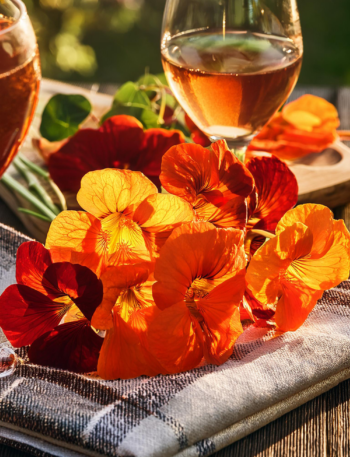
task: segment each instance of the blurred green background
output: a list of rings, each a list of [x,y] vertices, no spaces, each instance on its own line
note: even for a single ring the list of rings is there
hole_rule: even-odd
[[[162,17],[165,0],[23,0],[26,4],[38,38],[41,56],[43,75],[49,78],[70,81],[108,83],[120,83],[130,80],[135,80],[144,73],[146,67],[153,73],[159,73],[161,69],[159,46]],[[304,38],[305,54],[303,67],[299,83],[303,84],[340,86],[350,84],[350,0],[299,0],[299,6]]]

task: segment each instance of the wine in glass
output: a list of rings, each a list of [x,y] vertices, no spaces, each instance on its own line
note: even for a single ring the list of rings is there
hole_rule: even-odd
[[[37,103],[41,75],[38,49],[35,35],[24,4],[19,0],[0,0],[0,7],[0,178],[9,165],[17,152],[29,128]]]
[[[232,148],[248,142],[254,133],[263,127],[286,100],[296,84],[302,65],[303,45],[299,17],[296,0],[167,0],[164,16],[161,45],[162,61],[169,85],[181,105],[195,123],[212,140],[225,139]]]

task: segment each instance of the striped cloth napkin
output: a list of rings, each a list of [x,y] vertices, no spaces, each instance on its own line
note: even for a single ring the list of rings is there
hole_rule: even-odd
[[[0,379],[0,442],[37,455],[74,456],[84,455],[91,456],[105,455],[110,456],[163,457],[207,456],[252,432],[350,377],[350,282],[344,282],[338,287],[326,293],[301,329],[275,338],[265,329],[247,329],[237,342],[234,353],[227,363],[219,367],[207,365],[182,374],[130,380],[107,381],[29,364],[20,365],[11,376]],[[27,238],[0,224],[0,292],[15,281],[15,257],[17,248]],[[19,355],[25,357],[25,349],[20,349]],[[8,344],[2,334],[2,345]]]

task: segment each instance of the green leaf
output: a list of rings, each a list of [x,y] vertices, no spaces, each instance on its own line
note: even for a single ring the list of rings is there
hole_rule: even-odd
[[[141,115],[141,116],[140,120],[146,129],[153,128],[159,128],[160,126],[158,122],[159,118],[158,114],[157,114],[153,111],[150,109],[144,109]]]
[[[57,94],[52,97],[47,104],[43,112],[40,130],[41,135],[49,141],[59,141],[71,136],[77,132],[81,123],[87,118],[91,111],[92,107],[88,99],[81,95],[73,95]]]
[[[141,90],[138,84],[131,82],[127,82],[119,89],[115,95],[113,105],[121,105],[140,108],[147,108],[151,106],[151,103],[145,92]]]
[[[115,115],[120,115],[122,114],[132,116],[139,120],[145,128],[158,127],[158,115],[152,111],[152,105],[145,91],[141,89],[137,83],[127,82],[121,87],[115,95],[112,107],[102,118],[102,122]]]

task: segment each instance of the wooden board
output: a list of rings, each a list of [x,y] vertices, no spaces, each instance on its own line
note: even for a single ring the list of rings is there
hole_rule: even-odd
[[[311,154],[289,165],[298,180],[299,190],[299,203],[319,203],[334,208],[350,202],[350,149],[345,145],[337,140],[331,147],[319,154]]]
[[[311,202],[323,204],[333,208],[350,202],[350,149],[340,142],[336,142],[332,147],[319,154],[311,154],[298,161],[289,164],[291,169],[296,175],[299,186],[299,203]],[[51,80],[43,79],[41,86],[39,102],[35,117],[29,133],[21,149],[21,153],[39,165],[43,165],[42,159],[32,147],[32,138],[38,138],[41,114],[45,105],[51,96],[57,93],[76,94],[85,95],[92,102],[94,114],[99,117],[110,108],[112,101],[112,96],[91,91],[67,84]],[[27,202],[0,183],[0,196],[20,219],[32,236],[40,242],[44,242],[50,224],[22,213],[17,210],[18,206],[31,208]],[[8,171],[18,182],[23,182],[23,178],[18,173],[12,165]],[[93,121],[85,126],[96,126]]]

